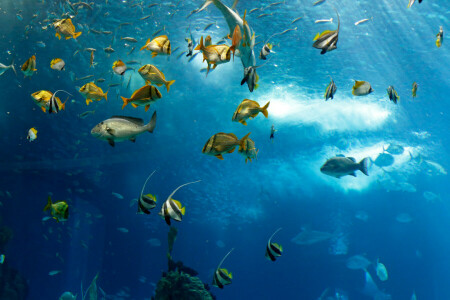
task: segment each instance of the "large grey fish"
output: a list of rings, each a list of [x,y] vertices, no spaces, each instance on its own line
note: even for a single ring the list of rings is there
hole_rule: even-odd
[[[379,167],[385,167],[389,166],[393,164],[395,160],[393,156],[387,153],[380,153],[376,158],[373,163]]]
[[[307,228],[303,227],[301,232],[291,239],[292,242],[296,244],[303,245],[310,245],[331,239],[334,235],[331,233],[312,230]]]
[[[328,30],[324,31],[320,34],[318,33],[313,40],[314,41],[313,47],[322,50],[320,54],[324,54],[337,48],[338,37],[339,33],[340,25],[340,20],[338,12],[335,10],[337,14],[338,20],[338,26],[337,30],[333,31]]]
[[[356,176],[355,171],[359,170],[368,176],[368,165],[371,158],[365,158],[358,163],[356,161],[353,157],[336,156],[330,159],[328,159],[320,169],[321,172],[327,175],[335,177],[340,178],[347,175]]]
[[[156,125],[156,111],[155,111],[149,123],[145,125],[142,119],[138,118],[122,116],[114,116],[109,119],[105,120],[98,124],[91,130],[91,134],[95,137],[99,139],[108,141],[109,144],[114,147],[115,143],[120,141],[129,140],[135,143],[136,136],[142,133],[147,131],[152,133]]]
[[[337,89],[337,87],[332,78],[330,76],[331,80],[329,84],[326,89],[325,95],[324,95],[326,102],[330,97],[332,100]]]
[[[389,144],[387,148],[386,149],[383,145],[383,151],[390,153],[390,154],[399,155],[403,154],[404,150],[404,147],[400,145],[394,144]]]
[[[371,263],[367,258],[361,255],[356,255],[347,259],[346,264],[347,268],[354,270],[361,269],[363,270],[367,268]]]

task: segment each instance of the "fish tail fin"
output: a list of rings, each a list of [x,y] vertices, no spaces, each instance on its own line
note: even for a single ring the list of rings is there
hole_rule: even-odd
[[[261,109],[262,112],[265,117],[268,118],[268,112],[267,110],[270,104],[270,101],[266,103]]]
[[[239,151],[246,151],[247,147],[246,148],[246,143],[244,142],[246,142],[248,138],[251,133],[252,132],[250,132],[239,141]]]
[[[109,91],[109,90],[105,93],[103,94],[105,95],[103,95],[105,99],[106,102],[107,100],[107,95]]]
[[[82,33],[83,32],[78,32],[74,33],[74,34],[73,38],[75,39],[79,37]]]
[[[196,47],[194,50],[203,50],[204,46],[203,41],[203,36],[201,36],[200,42]]]
[[[185,207],[182,207],[181,210],[181,214],[184,215],[185,215]]]
[[[150,41],[150,39],[148,39],[146,43],[143,47],[140,48],[140,51],[144,50],[147,46],[147,45]]]
[[[43,210],[44,212],[51,208],[52,203],[51,198],[51,196],[48,196],[48,201],[46,205]]]
[[[65,102],[61,104],[61,109],[64,110],[65,110],[65,105],[67,101],[67,99]]]
[[[124,103],[122,107],[122,111],[126,105],[127,107],[128,102],[129,104],[129,99],[122,96],[121,97]]]
[[[361,172],[362,172],[367,176],[369,176],[368,172],[369,162],[370,164],[370,159],[371,158],[367,157],[365,158],[359,162],[359,167]]]
[[[236,10],[236,7],[239,0],[235,0],[233,3],[233,4],[231,8],[232,10]]]
[[[156,125],[156,119],[157,117],[156,110],[153,114],[151,119],[149,123],[145,126],[147,131],[151,133],[152,133]]]
[[[175,80],[170,80],[172,81],[167,81],[166,84],[167,92],[171,91],[170,90],[170,86],[174,83],[175,83]]]
[[[234,60],[236,48],[236,45],[232,45],[232,47],[231,45],[229,49],[233,54],[233,62]]]
[[[17,77],[17,72],[14,65],[14,59],[13,59],[10,67],[11,67]]]

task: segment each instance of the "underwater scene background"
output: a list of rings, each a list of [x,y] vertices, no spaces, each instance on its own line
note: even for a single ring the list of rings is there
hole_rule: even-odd
[[[242,17],[254,33],[255,42],[240,45],[235,57],[207,73],[201,52],[192,59],[186,56],[189,37],[197,44],[209,34],[213,43],[232,45],[232,33],[218,0],[205,8],[202,1],[128,1],[96,0],[90,3],[62,1],[0,1],[0,61],[3,65],[1,78],[0,157],[0,254],[4,254],[0,268],[0,299],[58,299],[67,291],[81,299],[208,299],[211,293],[218,299],[450,299],[449,180],[449,130],[450,54],[444,32],[450,27],[450,2],[425,0],[408,8],[408,0],[351,1],[347,0],[306,1],[237,1],[235,8],[246,40]],[[135,142],[116,142],[114,147],[90,134],[95,125],[115,115],[140,118],[147,124],[156,110],[157,116],[155,131],[138,135]],[[147,110],[129,105],[122,109],[123,99],[146,84],[137,70],[145,64],[155,65],[172,83],[169,93],[165,86],[157,87],[163,96]],[[210,137],[219,132],[233,133],[240,139],[249,133],[258,150],[256,159],[248,162],[238,151],[223,155],[223,161],[201,152]],[[331,177],[319,170],[326,161],[338,155],[370,160],[367,177],[357,169],[356,176]],[[72,95],[58,113],[44,113],[30,95],[41,90],[64,90]],[[158,214],[170,193],[182,184],[202,180],[179,189],[174,196],[186,210],[181,222],[171,221],[177,235]],[[260,114],[243,125],[230,119],[243,99],[255,100],[262,106],[270,101],[267,118]],[[247,84],[240,84],[244,76],[242,46],[255,53],[259,87],[250,92]],[[324,53],[312,47],[316,33],[338,29],[337,10],[340,20],[337,49]],[[153,57],[150,51],[138,50],[158,35],[168,35],[172,54]],[[67,220],[55,221],[49,211],[43,212],[50,194],[53,202],[66,201],[70,210]],[[151,214],[137,214],[139,197],[145,181],[154,170],[143,194],[156,195],[157,203]],[[106,99],[87,104],[79,88],[91,81],[108,94]],[[67,39],[55,37],[55,21],[70,18],[80,37]],[[222,267],[232,273],[232,282],[221,289],[211,284],[220,262],[232,248]],[[187,292],[169,295],[182,287],[169,280],[193,280],[194,275],[203,281],[190,290],[205,294],[193,296]],[[264,257],[269,238],[279,228],[272,241],[282,246],[282,255],[273,262]],[[369,82],[374,91],[360,98],[351,94],[356,79]],[[20,69],[35,54],[37,71],[26,77]],[[111,65],[120,58],[130,68],[122,76],[114,73]],[[337,89],[333,99],[323,99],[331,75]],[[397,104],[390,101],[385,89],[393,85],[400,98]],[[274,47],[265,61],[258,55],[266,41]],[[65,70],[51,69],[50,62],[57,57],[65,61]],[[37,129],[36,140],[26,138],[31,127]],[[418,83],[417,97],[412,98],[412,82]],[[64,102],[69,95],[60,91],[57,96]],[[168,240],[172,240],[173,250],[168,255]],[[444,33],[437,48],[440,26]],[[6,67],[14,63],[17,74]],[[91,62],[91,52],[85,48],[96,48]],[[120,39],[132,36],[137,42]],[[231,0],[222,0],[231,9]],[[74,299],[67,292],[63,299]]]

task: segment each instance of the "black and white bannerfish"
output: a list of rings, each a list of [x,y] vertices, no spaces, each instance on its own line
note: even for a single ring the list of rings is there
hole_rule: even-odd
[[[276,33],[274,34],[268,38],[266,42],[264,42],[263,46],[260,52],[259,58],[263,60],[266,60],[268,55],[272,52],[274,53],[276,52],[272,51],[273,45],[270,43],[269,42],[270,39],[275,36],[280,34],[281,33]]]
[[[62,90],[58,90],[54,92],[50,100],[49,107],[49,111],[48,109],[49,114],[54,113],[58,113],[60,109],[57,98],[56,99],[56,94],[59,92],[64,92],[71,96],[74,96],[66,91]]]
[[[251,93],[253,90],[258,88],[259,85],[256,83],[259,81],[259,77],[256,72],[256,68],[259,66],[252,67],[254,66],[251,66],[244,69],[244,77],[241,82],[241,86],[242,85],[247,82],[248,87]]]
[[[326,102],[330,97],[332,100],[337,89],[337,87],[330,75],[331,82],[330,80],[330,82],[326,89],[325,95],[324,95]]]
[[[320,34],[318,33],[313,40],[314,41],[313,47],[322,50],[320,54],[325,54],[325,53],[336,49],[337,47],[338,38],[340,26],[340,19],[337,10],[335,10],[338,18],[338,26],[337,30],[333,31],[327,30],[324,31]]]
[[[393,104],[397,104],[397,103],[400,98],[397,93],[393,86],[389,86],[387,89],[387,93],[390,100],[391,101],[395,103]]]
[[[216,269],[214,273],[213,281],[213,285],[222,289],[223,289],[224,286],[232,283],[232,273],[227,270],[228,269],[222,268],[221,267],[221,266],[225,260],[234,249],[234,248],[227,253],[220,263]]]
[[[276,230],[269,239],[267,244],[266,249],[265,257],[270,260],[273,261],[275,261],[278,256],[279,258],[282,254],[283,249],[282,246],[276,243],[272,243],[271,241],[274,235],[279,232],[282,228],[280,228]]]
[[[185,40],[188,44],[188,54],[187,52],[186,57],[192,56],[193,54],[194,47],[194,43],[192,39],[190,38],[185,38]]]
[[[149,194],[143,195],[144,190],[146,185],[148,181],[153,175],[156,171],[156,170],[149,175],[144,184],[142,188],[140,196],[138,200],[138,213],[140,214],[144,213],[146,214],[150,214],[150,210],[156,207],[156,203],[157,201],[155,196],[151,194]]]
[[[202,180],[186,183],[178,187],[171,193],[167,199],[163,204],[160,212],[159,213],[160,216],[165,219],[166,223],[171,226],[171,222],[170,220],[172,219],[179,222],[182,221],[182,218],[185,213],[185,207],[182,207],[181,203],[179,201],[172,199],[173,196],[180,188],[190,184],[199,182]]]
[[[270,54],[273,47],[273,45],[269,43],[265,43],[260,52],[260,59],[265,60],[266,60],[268,55]]]

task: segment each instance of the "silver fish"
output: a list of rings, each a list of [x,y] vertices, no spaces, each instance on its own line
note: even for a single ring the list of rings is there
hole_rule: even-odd
[[[156,111],[155,111],[149,123],[145,125],[142,119],[138,118],[122,116],[114,116],[109,119],[103,121],[95,126],[91,131],[91,135],[101,140],[106,140],[113,148],[116,142],[128,140],[135,142],[136,136],[143,133],[147,131],[148,132],[152,133],[156,125]]]

